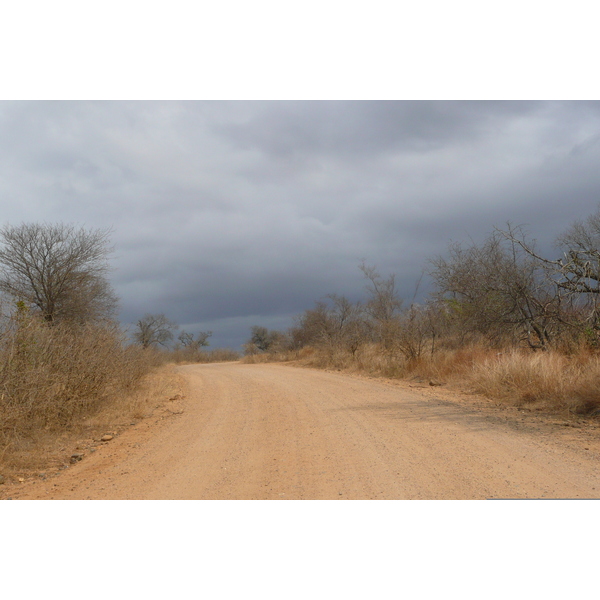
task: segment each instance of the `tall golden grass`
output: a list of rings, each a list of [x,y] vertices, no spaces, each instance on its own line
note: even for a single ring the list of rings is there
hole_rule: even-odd
[[[490,397],[506,400],[518,405],[535,405],[557,411],[565,410],[572,413],[587,415],[600,413],[600,357],[586,353],[568,356],[556,352],[528,353],[510,351],[474,364],[468,375],[473,390]]]

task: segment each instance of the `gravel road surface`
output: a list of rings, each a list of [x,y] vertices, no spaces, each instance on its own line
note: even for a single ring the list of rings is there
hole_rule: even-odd
[[[222,363],[179,367],[187,382],[185,397],[166,404],[154,418],[146,419],[115,437],[55,477],[42,481],[26,482],[15,487],[13,499],[467,499],[506,498],[600,498],[600,449],[596,440],[568,442],[548,428],[519,427],[516,421],[498,419],[496,415],[448,399],[449,395],[432,389],[420,390],[364,377],[275,364]]]

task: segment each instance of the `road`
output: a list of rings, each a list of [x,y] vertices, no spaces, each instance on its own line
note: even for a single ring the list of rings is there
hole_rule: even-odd
[[[83,460],[50,480],[22,483],[13,494],[14,499],[475,499],[498,498],[600,498],[600,449],[596,441],[568,443],[550,428],[528,428],[449,399],[442,391],[409,389],[408,385],[332,372],[274,364],[221,363],[178,367],[187,382],[186,397],[167,404],[160,418],[144,420],[84,456]]]

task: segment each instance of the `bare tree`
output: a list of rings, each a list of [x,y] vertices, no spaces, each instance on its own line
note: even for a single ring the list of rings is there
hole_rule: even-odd
[[[201,347],[205,347],[209,346],[208,338],[212,336],[212,331],[201,332],[195,336],[192,334],[185,331],[182,331],[178,337],[178,341],[187,349],[198,351]]]
[[[313,345],[320,345],[326,339],[331,328],[329,311],[325,302],[320,301],[315,303],[315,308],[306,310],[300,315],[295,318],[295,324],[289,331],[291,347],[295,349]]]
[[[558,288],[558,299],[561,305],[560,321],[576,330],[585,332],[588,337],[592,338],[595,345],[600,344],[600,205],[595,212],[584,220],[574,222],[556,239],[556,247],[562,252],[562,256],[556,259],[548,259],[539,255],[534,245],[526,240],[521,227],[514,227],[509,224],[505,230],[498,230],[504,237],[523,251],[542,266]]]
[[[348,350],[354,355],[361,344],[368,340],[369,333],[363,308],[359,303],[353,304],[345,297],[330,293],[325,300],[316,302],[314,308],[307,310],[295,319],[295,325],[287,331],[291,350],[307,346],[323,347],[332,351],[336,349]]]
[[[438,300],[446,304],[459,319],[463,328],[480,333],[492,340],[498,341],[511,335],[516,336],[534,349],[539,348],[546,349],[553,340],[560,327],[559,313],[560,303],[556,287],[536,255],[524,251],[524,247],[517,238],[509,237],[497,231],[487,237],[481,245],[473,243],[469,246],[454,244],[450,245],[448,257],[438,256],[430,261],[433,268],[430,272],[436,285]]]
[[[583,221],[576,221],[562,234],[557,239],[557,245],[563,252],[563,257],[556,261],[545,261],[557,266],[561,277],[559,284],[562,289],[579,294],[585,294],[597,298],[600,294],[600,206],[596,212]]]
[[[261,326],[253,326],[251,329],[251,337],[246,344],[244,344],[245,353],[248,355],[252,355],[258,353],[271,352],[283,349],[287,341],[285,333],[275,330],[269,330],[265,327]]]
[[[134,332],[134,340],[144,348],[156,345],[166,346],[168,342],[173,339],[173,330],[177,330],[178,326],[167,318],[164,314],[147,314],[136,323],[136,329]]]
[[[387,351],[392,351],[398,338],[400,324],[399,319],[403,302],[396,289],[395,278],[393,274],[385,280],[374,267],[369,267],[364,263],[359,267],[368,281],[367,290],[370,296],[365,306],[366,313],[370,318],[371,324],[375,338],[383,347]]]
[[[52,323],[65,320],[82,322],[95,321],[113,317],[117,306],[117,299],[106,277],[109,270],[108,257],[112,250],[109,244],[110,229],[88,229],[62,224],[22,224],[18,226],[5,225],[0,231],[0,290],[16,301],[23,302],[32,307],[37,307],[47,322]]]
[[[431,340],[432,355],[433,353],[435,335],[435,331],[432,324],[431,311],[429,306],[420,306],[414,303],[410,307],[402,313],[399,319],[399,325],[396,343],[399,350],[407,360],[414,360],[419,358],[422,354],[427,343]]]
[[[366,322],[364,308],[360,303],[353,303],[344,296],[340,296],[332,293],[328,298],[332,304],[328,311],[328,325],[327,336],[329,342],[332,346],[349,350],[354,357],[361,344],[367,342],[369,335],[368,326]]]

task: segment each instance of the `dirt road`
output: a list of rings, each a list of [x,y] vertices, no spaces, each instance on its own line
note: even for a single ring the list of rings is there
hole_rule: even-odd
[[[441,390],[411,390],[408,385],[281,365],[250,365],[226,363],[179,367],[189,384],[185,399],[172,402],[165,418],[143,421],[104,444],[59,475],[48,480],[22,483],[11,492],[13,499],[455,499],[516,498],[600,498],[600,449],[596,435],[567,441],[548,428],[519,427],[519,423],[448,400]]]

